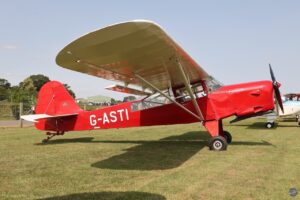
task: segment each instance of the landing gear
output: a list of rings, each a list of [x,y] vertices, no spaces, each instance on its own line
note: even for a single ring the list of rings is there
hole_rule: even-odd
[[[267,122],[265,125],[265,127],[269,129],[274,127],[275,123],[276,122]]]
[[[231,134],[227,131],[223,131],[223,135],[229,145],[232,141],[232,137]]]
[[[215,120],[213,121],[206,121],[204,124],[205,127],[211,136],[212,138],[209,140],[208,145],[210,150],[219,151],[223,151],[227,149],[228,143],[229,145],[232,141],[232,138],[231,134],[227,131],[223,131],[223,129],[222,120]]]
[[[217,136],[212,138],[211,138],[209,142],[209,146],[210,150],[219,151],[223,151],[227,149],[228,144],[226,140],[223,136]]]
[[[42,143],[45,144],[53,137],[55,136],[50,137],[49,135],[48,137],[42,140]]]
[[[54,133],[48,132],[45,134],[48,135],[47,138],[43,139],[42,142],[44,144],[45,144],[52,138],[57,135],[64,135],[65,132],[63,131],[58,131]]]

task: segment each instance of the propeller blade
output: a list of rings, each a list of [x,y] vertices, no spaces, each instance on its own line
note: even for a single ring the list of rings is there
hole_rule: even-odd
[[[274,87],[274,88],[276,99],[280,108],[283,114],[284,112],[284,110],[282,101],[280,92],[278,86]]]
[[[271,77],[273,83],[273,85],[276,81],[272,68],[270,63],[269,66]]]
[[[276,96],[275,91],[273,92],[275,100],[275,108],[276,116],[279,116],[279,104],[277,100],[277,98],[275,98]]]
[[[276,80],[274,73],[272,69],[271,64],[269,64],[270,73],[273,85],[273,87],[275,94],[276,101],[275,103],[277,104],[276,108],[277,106],[277,114],[279,114],[278,106],[278,104],[280,108],[283,113],[284,113],[284,110],[282,101],[280,91],[279,89],[280,85]]]

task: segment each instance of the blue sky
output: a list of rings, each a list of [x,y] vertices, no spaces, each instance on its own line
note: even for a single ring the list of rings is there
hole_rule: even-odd
[[[103,88],[113,83],[105,80],[58,67],[55,63],[56,54],[65,46],[75,39],[89,32],[114,23],[137,19],[146,19],[154,21],[161,25],[172,38],[176,41],[209,73],[225,84],[229,84],[270,79],[268,68],[269,61],[272,65],[277,78],[282,84],[281,89],[283,93],[292,92],[300,92],[299,80],[300,70],[300,1],[295,0],[277,1],[259,0],[246,1],[231,0],[223,1],[188,1],[160,0],[144,1],[140,0],[116,1],[112,0],[108,1],[34,0],[21,1],[9,0],[2,0],[0,10],[0,77],[8,79],[13,85],[17,84],[25,78],[33,74],[46,74],[50,79],[60,81],[69,84],[78,97],[86,97],[100,94],[120,98],[124,96],[118,93],[107,91]]]

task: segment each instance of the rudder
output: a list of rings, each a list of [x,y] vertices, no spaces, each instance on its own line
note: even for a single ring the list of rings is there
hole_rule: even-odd
[[[76,103],[64,86],[63,84],[57,81],[50,81],[43,85],[38,95],[38,99],[35,111],[36,115],[37,114],[60,115],[74,113],[81,111],[81,109]]]

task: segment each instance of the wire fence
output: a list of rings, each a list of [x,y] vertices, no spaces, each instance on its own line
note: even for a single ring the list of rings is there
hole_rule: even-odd
[[[0,120],[19,120],[21,115],[24,115],[33,113],[32,107],[30,104],[20,103],[1,102],[0,102]]]

